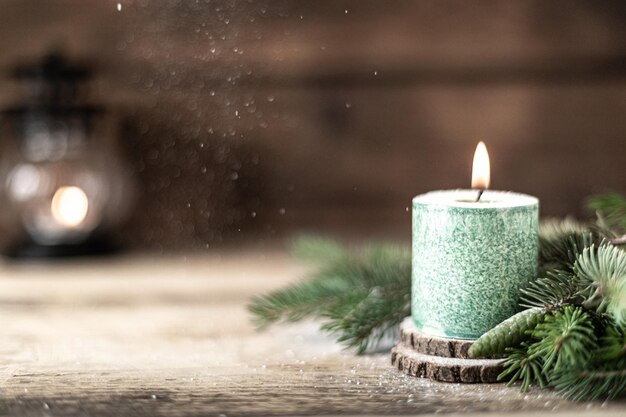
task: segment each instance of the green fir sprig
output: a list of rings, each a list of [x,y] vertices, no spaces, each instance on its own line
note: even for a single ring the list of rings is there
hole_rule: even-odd
[[[538,324],[532,332],[532,339],[537,340],[528,348],[528,352],[531,357],[541,358],[543,363],[542,372],[549,379],[553,370],[558,370],[575,366],[580,363],[587,363],[591,354],[597,347],[596,339],[592,317],[580,307],[565,306],[553,315],[547,315],[544,321]]]
[[[504,344],[508,353],[501,379],[509,378],[511,384],[519,380],[524,391],[534,384],[540,387],[552,386],[569,398],[579,400],[610,398],[626,395],[626,337],[624,329],[626,325],[626,252],[610,238],[620,234],[608,228],[626,224],[626,218],[619,220],[620,209],[626,216],[626,208],[615,195],[591,199],[599,220],[584,231],[579,224],[565,219],[561,224],[552,221],[540,228],[540,276],[522,291],[521,306],[530,309],[519,313],[485,334],[474,344],[482,349],[472,348],[469,353],[476,357],[497,347],[501,351]],[[517,334],[518,329],[505,326],[541,307],[546,313],[543,320],[525,330],[525,338],[511,338],[509,334]]]
[[[517,347],[507,348],[508,353],[507,358],[504,362],[505,370],[497,377],[498,381],[504,381],[508,380],[508,386],[516,382],[521,382],[521,391],[526,391],[532,384],[536,384],[543,388],[546,384],[544,375],[542,371],[543,365],[542,358],[532,355],[529,351],[529,342],[523,342]]]
[[[562,220],[554,219],[550,219],[540,222],[538,233],[539,247],[539,277],[550,271],[562,271],[571,272],[573,264],[582,250],[598,239],[596,234],[591,233],[588,226],[572,219],[568,218]]]
[[[522,292],[520,303],[521,311],[482,336],[472,346],[469,352],[472,357],[504,357],[504,370],[499,379],[513,383],[520,382],[523,391],[533,386],[552,387],[567,397],[576,400],[610,399],[626,395],[626,198],[615,194],[607,194],[589,199],[588,207],[596,213],[596,223],[587,224],[568,219],[543,221],[539,230],[539,268],[537,277]],[[397,336],[399,323],[410,314],[411,258],[409,248],[380,244],[357,248],[348,248],[333,241],[319,238],[303,238],[294,242],[293,253],[300,259],[314,264],[314,269],[301,281],[252,300],[249,307],[257,326],[261,328],[276,322],[316,318],[322,321],[321,329],[336,335],[339,342],[354,348],[360,353],[373,349],[384,339]]]
[[[588,199],[587,203],[587,207],[596,213],[597,218],[596,229],[602,232],[605,236],[611,240],[613,244],[620,245],[626,244],[626,197],[616,193],[608,193],[594,196]]]
[[[322,320],[322,330],[336,334],[339,342],[355,348],[360,353],[375,349],[381,340],[398,336],[398,324],[410,313],[411,259],[410,250],[390,244],[378,244],[350,250],[331,240],[304,236],[293,243],[293,254],[303,260],[314,262],[318,267],[301,281],[263,296],[253,298],[248,307],[258,327],[263,327],[278,321],[296,321],[306,318],[318,318]]]

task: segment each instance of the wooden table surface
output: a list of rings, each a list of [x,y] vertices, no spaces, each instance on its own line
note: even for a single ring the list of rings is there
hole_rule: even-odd
[[[132,257],[33,265],[3,264],[0,269],[0,415],[31,416],[65,415],[108,416],[250,415],[377,414],[495,413],[587,415],[626,415],[626,402],[570,403],[545,390],[522,394],[516,389],[498,385],[464,385],[440,383],[408,377],[390,367],[388,353],[356,356],[333,343],[332,339],[319,333],[314,322],[274,327],[265,332],[255,332],[244,307],[249,297],[295,280],[307,270],[279,251],[237,251],[229,253],[187,257]]]

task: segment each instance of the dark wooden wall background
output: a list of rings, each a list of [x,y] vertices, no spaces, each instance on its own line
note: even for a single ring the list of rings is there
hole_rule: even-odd
[[[225,1],[124,0],[120,2],[105,0],[2,0],[0,7],[0,66],[7,68],[18,59],[37,56],[53,46],[62,44],[71,55],[90,58],[99,65],[98,98],[130,119],[122,140],[143,190],[136,213],[122,236],[135,246],[163,248],[212,246],[236,236],[256,241],[304,229],[408,237],[410,197],[427,190],[468,186],[474,144],[480,139],[487,141],[492,157],[493,188],[528,192],[541,198],[543,215],[583,214],[580,201],[591,193],[608,190],[626,191],[626,3],[621,1],[545,0],[495,1],[438,0],[420,1],[321,0],[317,1]],[[0,102],[7,103],[16,98],[8,80],[0,81]]]

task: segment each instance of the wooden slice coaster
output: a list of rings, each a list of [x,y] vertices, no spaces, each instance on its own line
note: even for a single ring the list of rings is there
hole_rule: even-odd
[[[444,382],[471,383],[492,383],[497,382],[497,377],[502,371],[502,360],[492,359],[465,359],[433,356],[419,353],[399,343],[391,350],[391,360],[393,365],[406,374],[411,376],[427,378]]]
[[[407,317],[400,326],[401,340],[392,350],[391,354],[392,364],[405,373],[412,376],[428,378],[435,380],[446,382],[477,383],[490,383],[497,382],[497,377],[503,370],[501,359],[470,359],[467,352],[474,341],[440,337],[424,334],[416,328],[410,317]]]
[[[423,333],[415,327],[411,317],[407,317],[400,325],[401,343],[405,346],[419,353],[442,357],[469,359],[468,353],[469,347],[473,344],[473,340],[468,340],[447,338],[429,335]]]

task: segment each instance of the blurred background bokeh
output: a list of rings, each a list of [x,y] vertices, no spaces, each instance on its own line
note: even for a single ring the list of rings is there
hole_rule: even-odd
[[[91,90],[95,99],[117,117],[119,148],[137,185],[135,210],[115,234],[124,246],[139,250],[205,250],[234,243],[264,244],[303,231],[363,238],[379,236],[409,240],[411,197],[427,190],[468,187],[472,155],[478,139],[486,141],[491,155],[492,188],[530,193],[540,198],[543,216],[586,215],[581,202],[589,195],[607,190],[626,192],[626,5],[621,1],[553,0],[488,1],[272,0],[3,0],[0,9],[0,104],[4,109],[19,100],[19,86],[8,76],[15,65],[61,49],[72,59],[89,61],[96,69]]]

